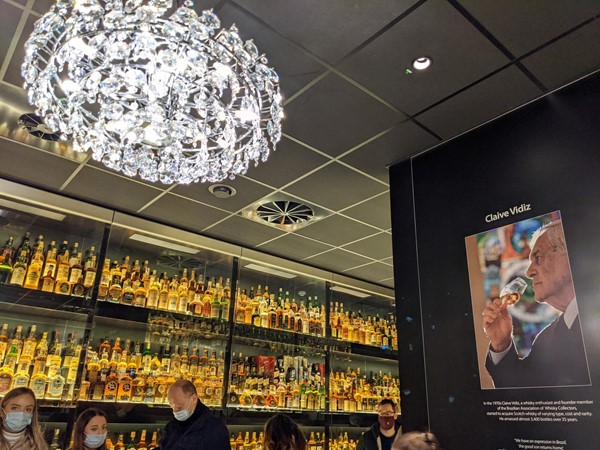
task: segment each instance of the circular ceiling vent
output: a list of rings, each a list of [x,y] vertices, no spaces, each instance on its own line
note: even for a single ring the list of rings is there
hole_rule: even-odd
[[[256,211],[257,216],[261,219],[271,224],[276,224],[281,226],[302,224],[311,220],[316,216],[312,208],[306,205],[297,202],[285,200],[279,200],[266,203],[259,206]]]
[[[34,136],[45,140],[54,141],[58,141],[60,137],[60,133],[55,132],[43,123],[42,119],[38,115],[31,113],[20,115],[18,121],[19,125],[29,133]]]

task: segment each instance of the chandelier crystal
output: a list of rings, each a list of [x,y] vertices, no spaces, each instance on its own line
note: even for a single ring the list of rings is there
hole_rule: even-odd
[[[197,15],[190,0],[174,10],[171,0],[59,0],[35,24],[34,31],[25,45],[26,55],[21,69],[29,100],[49,128],[60,132],[63,140],[72,139],[75,151],[91,151],[94,159],[128,176],[166,183],[217,182],[246,172],[251,162],[265,161],[281,137],[282,102],[278,76],[251,40],[242,41],[235,26],[221,30],[219,18],[209,9]]]

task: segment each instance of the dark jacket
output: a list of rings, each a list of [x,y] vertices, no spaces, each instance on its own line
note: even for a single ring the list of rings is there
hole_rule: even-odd
[[[513,343],[512,347],[498,365],[494,365],[488,350],[486,361],[486,367],[493,379],[495,388],[520,387],[561,386],[590,385],[590,379],[586,356],[583,343],[579,317],[578,315],[569,330],[566,325],[562,315],[538,334],[527,357],[519,358]]]
[[[212,416],[211,411],[203,404],[199,401],[193,414],[188,420],[184,421],[172,420],[165,426],[164,435],[160,443],[160,450],[231,450],[228,430],[224,424],[218,419]]]
[[[357,445],[356,450],[381,450],[380,430],[380,426],[377,421],[370,429],[364,432],[359,440]],[[398,433],[401,427],[397,421],[394,426],[395,428],[395,432]]]

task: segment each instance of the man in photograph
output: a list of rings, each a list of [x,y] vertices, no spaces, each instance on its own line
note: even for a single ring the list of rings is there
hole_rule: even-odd
[[[582,337],[577,305],[561,219],[539,228],[533,235],[530,245],[529,266],[525,275],[532,280],[535,301],[550,305],[559,312],[558,317],[537,335],[527,356],[519,359],[512,337],[513,329],[512,317],[507,308],[499,298],[487,305],[483,313],[483,328],[490,342],[486,360],[486,367],[492,378],[496,388],[519,387],[590,385],[590,381],[588,367]]]

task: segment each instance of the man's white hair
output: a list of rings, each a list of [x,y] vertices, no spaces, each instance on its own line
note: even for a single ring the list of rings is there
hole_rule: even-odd
[[[545,234],[552,248],[562,253],[567,253],[564,231],[562,225],[562,219],[556,220],[545,224],[533,233],[530,243],[530,248],[533,248],[538,238]]]

